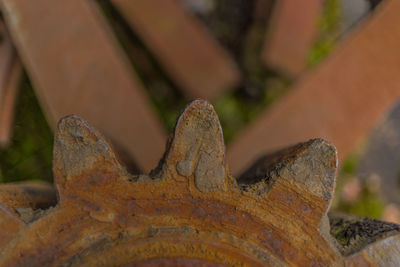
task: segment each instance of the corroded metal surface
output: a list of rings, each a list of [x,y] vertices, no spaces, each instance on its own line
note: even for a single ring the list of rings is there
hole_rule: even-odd
[[[0,201],[0,226],[0,266],[194,266],[355,266],[360,263],[376,266],[394,264],[399,257],[399,226],[389,227],[382,224],[381,231],[362,233],[362,237],[376,242],[367,242],[362,246],[348,247],[361,231],[352,231],[359,224],[363,230],[381,222],[345,224],[343,229],[339,228],[336,220],[332,236],[327,214],[334,189],[337,160],[335,147],[320,138],[284,150],[258,161],[238,182],[230,175],[224,160],[224,147],[220,125],[215,112],[209,102],[198,100],[191,103],[179,118],[164,155],[159,165],[150,175],[130,175],[119,162],[109,144],[100,133],[79,117],[69,116],[61,120],[57,128],[54,147],[54,181],[58,198],[57,204],[49,208],[32,208],[35,215],[28,220],[11,205],[6,206],[5,201]],[[350,230],[350,236],[346,241],[333,239],[345,235]]]

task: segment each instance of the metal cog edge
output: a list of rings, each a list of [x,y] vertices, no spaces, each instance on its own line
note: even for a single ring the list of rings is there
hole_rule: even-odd
[[[369,219],[351,218],[333,214],[327,215],[334,190],[337,165],[337,152],[333,145],[321,139],[314,139],[262,157],[237,180],[230,175],[225,159],[225,149],[221,127],[216,113],[211,104],[203,100],[195,100],[187,106],[178,120],[159,166],[148,175],[132,175],[122,166],[108,141],[86,121],[76,116],[67,116],[59,122],[55,136],[53,160],[54,188],[49,184],[32,182],[0,185],[0,266],[218,266],[222,265],[237,266],[395,266],[400,260],[400,226]]]

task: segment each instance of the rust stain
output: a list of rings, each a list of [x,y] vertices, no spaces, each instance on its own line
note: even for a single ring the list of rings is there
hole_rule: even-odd
[[[180,264],[185,267],[194,264],[210,266],[344,266],[353,264],[355,258],[347,258],[341,255],[335,244],[328,239],[329,230],[322,226],[333,193],[336,153],[333,147],[320,140],[312,140],[287,151],[287,155],[273,161],[271,169],[276,171],[269,182],[261,176],[251,184],[237,184],[227,170],[222,177],[214,170],[218,168],[226,170],[224,148],[219,122],[210,104],[204,101],[196,101],[187,107],[177,124],[173,137],[160,167],[152,172],[151,176],[129,174],[119,162],[117,157],[103,136],[85,121],[75,116],[63,118],[57,129],[54,151],[54,166],[55,186],[59,197],[56,205],[38,214],[36,202],[28,202],[35,215],[32,221],[25,222],[13,210],[19,199],[29,195],[32,199],[41,196],[34,190],[28,190],[21,185],[3,185],[3,189],[11,186],[12,191],[0,189],[0,212],[6,211],[0,221],[0,225],[9,232],[0,233],[0,266],[57,266],[61,265],[98,266],[120,265],[125,266],[151,266],[157,264]],[[357,257],[371,261],[371,266],[389,262],[398,256],[397,251],[382,259],[379,253],[383,249],[381,243],[373,243],[377,246],[374,254],[367,246]],[[209,153],[211,161],[207,161],[201,168],[212,170],[198,181],[195,170],[199,165],[198,152]],[[183,160],[188,161],[188,168],[184,175],[178,174],[177,165]],[[394,252],[398,247],[398,239],[382,239]],[[16,192],[21,195],[14,200],[14,196],[3,192]],[[193,155],[190,149],[191,146],[199,147]]]

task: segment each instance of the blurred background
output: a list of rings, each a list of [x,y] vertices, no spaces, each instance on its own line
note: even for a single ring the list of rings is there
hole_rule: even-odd
[[[332,205],[333,209],[400,223],[400,107],[397,103],[400,95],[400,24],[398,20],[400,1],[392,0],[311,0],[307,1],[287,0],[96,0],[19,0],[3,0],[1,5],[0,48],[0,183],[27,180],[52,181],[52,158],[53,132],[59,119],[68,114],[80,115],[101,130],[111,141],[132,173],[148,172],[155,167],[163,152],[168,132],[172,131],[176,119],[187,103],[195,98],[205,98],[213,104],[221,120],[227,148],[227,160],[233,175],[237,177],[258,157],[283,147],[320,136],[331,142],[338,148],[339,164],[336,195]]]

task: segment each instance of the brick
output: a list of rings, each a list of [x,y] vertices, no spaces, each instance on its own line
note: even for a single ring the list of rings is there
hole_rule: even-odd
[[[343,159],[370,131],[398,99],[400,95],[400,24],[398,20],[400,12],[400,1],[394,0],[387,0],[349,36],[338,45],[335,52],[330,56],[316,69],[307,75],[289,91],[287,95],[265,112],[237,138],[235,142],[229,147],[227,160],[235,176],[240,173],[255,159],[266,152],[301,141],[316,137],[320,137],[332,142],[338,149],[339,159]]]
[[[165,134],[151,107],[150,103],[140,82],[131,68],[115,38],[108,27],[104,18],[95,2],[87,0],[40,0],[36,1],[24,0],[3,0],[2,5],[2,10],[14,41],[24,64],[33,83],[40,102],[53,128],[60,118],[68,114],[74,114],[84,117],[108,136],[118,148],[127,153],[143,170],[147,171],[156,166],[165,146]]]
[[[303,71],[311,47],[314,41],[317,30],[317,23],[322,11],[323,4],[323,0],[310,0],[306,1],[288,0],[280,0],[275,2],[275,5],[266,36],[262,53],[262,57],[266,65],[281,72],[292,77],[296,76]]]
[[[202,98],[211,100],[217,97],[223,92],[234,87],[237,83],[240,77],[236,64],[230,56],[207,31],[196,18],[190,15],[178,1],[174,0],[138,0],[134,1],[124,0],[112,0],[112,2],[122,14],[130,25],[143,40],[149,48],[156,56],[166,71],[176,82],[179,85],[186,95],[192,98]]]

